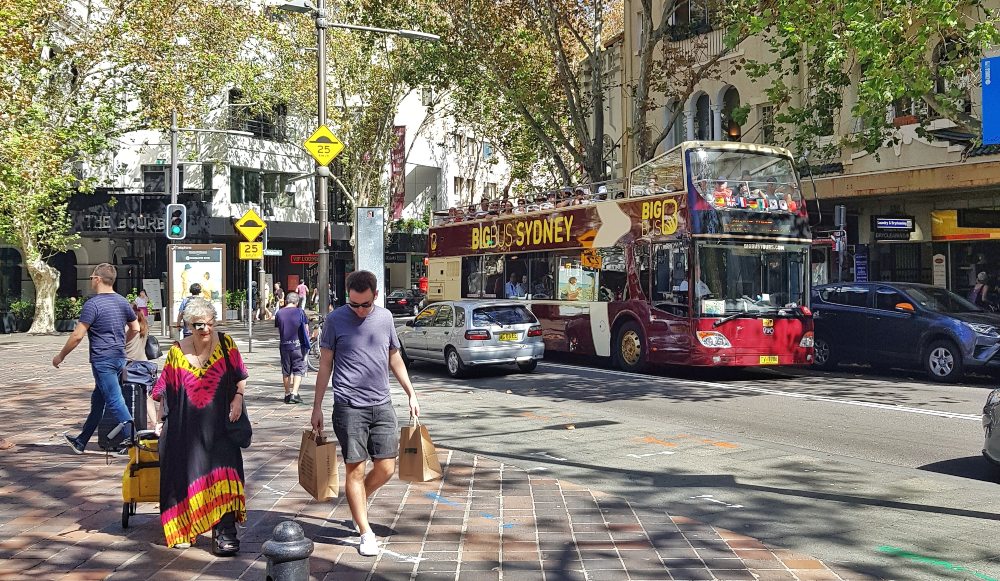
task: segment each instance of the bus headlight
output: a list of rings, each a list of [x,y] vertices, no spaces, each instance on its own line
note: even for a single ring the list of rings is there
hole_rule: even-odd
[[[806,348],[814,348],[814,333],[811,331],[805,333],[799,343],[799,347]]]
[[[704,347],[713,348],[732,348],[731,344],[727,338],[722,333],[715,331],[697,331],[697,337],[699,341]]]

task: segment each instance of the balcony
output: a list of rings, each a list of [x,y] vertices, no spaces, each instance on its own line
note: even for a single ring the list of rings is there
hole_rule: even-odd
[[[693,23],[688,25],[671,27],[670,36],[672,49],[687,54],[697,55],[694,61],[702,63],[718,55],[726,55],[736,52],[726,48],[725,41],[725,31],[721,29],[713,29],[710,23]]]

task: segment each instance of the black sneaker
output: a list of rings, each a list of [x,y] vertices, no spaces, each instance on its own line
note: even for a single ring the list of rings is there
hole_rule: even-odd
[[[285,404],[289,404],[294,403],[292,400],[292,395],[287,393],[284,397],[284,402]]]
[[[76,454],[81,455],[84,453],[84,447],[80,445],[78,441],[67,434],[69,433],[63,433],[63,436],[67,443],[72,449]]]
[[[292,396],[291,394],[291,403],[300,404],[304,403],[303,402],[302,398],[297,394],[293,394]]]

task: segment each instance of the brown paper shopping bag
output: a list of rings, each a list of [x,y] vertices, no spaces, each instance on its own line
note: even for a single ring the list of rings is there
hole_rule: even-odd
[[[442,469],[438,460],[434,445],[425,426],[419,424],[418,418],[414,417],[411,426],[401,428],[399,458],[399,479],[410,482],[425,482],[442,477]]]
[[[298,462],[299,484],[317,500],[322,501],[337,497],[339,489],[336,445],[335,440],[329,440],[322,435],[310,430],[305,430],[302,436]]]

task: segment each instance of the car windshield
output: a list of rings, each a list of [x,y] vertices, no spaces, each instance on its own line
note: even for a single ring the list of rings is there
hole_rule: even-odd
[[[535,324],[537,321],[532,313],[525,307],[521,305],[504,305],[500,306],[478,307],[474,309],[472,318],[474,326],[502,325],[531,324]]]
[[[902,287],[906,294],[920,306],[928,310],[939,313],[958,313],[979,312],[983,310],[959,295],[943,288],[935,287]]]
[[[393,290],[388,296],[388,298],[400,298],[406,296],[406,291],[404,290]]]

